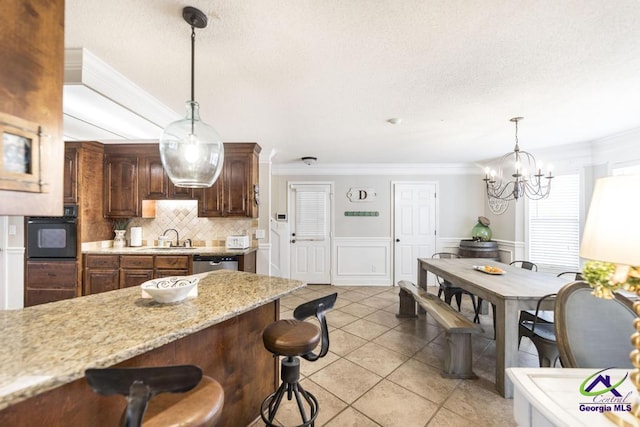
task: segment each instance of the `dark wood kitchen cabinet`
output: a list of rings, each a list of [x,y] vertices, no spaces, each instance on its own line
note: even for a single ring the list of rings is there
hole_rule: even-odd
[[[164,168],[158,150],[158,145],[149,146],[149,152],[141,159],[140,168],[140,200],[193,199],[193,190],[189,188],[176,187],[171,181]]]
[[[84,295],[92,294],[139,285],[148,280],[171,276],[190,275],[191,258],[187,255],[114,255],[86,254],[84,258]]]
[[[27,260],[26,265],[25,292],[25,307],[71,298],[78,296],[77,264],[75,260],[65,261],[35,261]]]
[[[22,191],[23,186],[19,181],[5,180],[0,191],[0,215],[23,216],[59,216],[63,212],[63,160],[64,156],[62,96],[64,73],[64,13],[65,5],[63,0],[2,0],[2,24],[0,28],[0,39],[2,43],[0,50],[0,110],[4,115],[5,125],[14,125],[20,127],[26,123],[40,128],[43,136],[37,149],[40,157],[39,180],[43,185],[36,191]],[[20,179],[24,175],[29,179],[36,171],[25,174],[16,174]],[[7,183],[13,183],[17,187],[9,188]],[[8,126],[5,130],[10,131],[14,127]]]
[[[212,187],[205,189],[192,189],[176,187],[170,180],[162,164],[159,152],[158,144],[113,144],[105,146],[104,189],[104,208],[105,218],[127,218],[141,216],[143,200],[198,199],[198,215],[202,217],[257,217],[259,200],[258,181],[259,155],[261,148],[257,143],[225,143],[225,158],[221,174]]]
[[[120,288],[130,287],[139,285],[145,281],[153,279],[153,266],[154,264],[153,255],[141,255],[137,256],[120,256]]]
[[[255,143],[226,143],[224,165],[220,176],[214,185],[207,189],[193,190],[199,202],[198,216],[203,217],[257,217],[259,201],[258,175],[260,146]]]
[[[139,216],[138,177],[139,162],[140,162],[139,156],[135,154],[115,154],[110,150],[105,149],[104,180],[105,185],[104,190],[104,208],[105,216],[111,218],[129,218]]]
[[[77,184],[78,170],[78,152],[76,148],[65,145],[64,158],[63,181],[63,198],[64,204],[78,204],[78,188]]]
[[[119,289],[119,255],[84,255],[84,273],[83,294],[87,295],[104,292],[112,290]]]

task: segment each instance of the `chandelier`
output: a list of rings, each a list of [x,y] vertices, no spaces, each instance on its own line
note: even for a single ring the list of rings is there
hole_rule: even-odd
[[[516,117],[509,120],[515,123],[515,147],[513,152],[508,153],[501,157],[497,163],[497,170],[486,167],[484,180],[486,184],[486,190],[489,201],[495,199],[506,201],[517,200],[523,196],[535,200],[546,198],[549,194],[551,183],[553,176],[549,165],[546,174],[543,170],[541,162],[537,164],[533,155],[525,151],[520,150],[518,142],[518,123],[524,117]]]
[[[183,12],[183,18],[191,27],[191,99],[186,102],[186,116],[181,120],[169,124],[164,130],[159,142],[159,148],[163,165],[169,177],[176,187],[199,188],[211,187],[221,173],[224,157],[224,148],[222,139],[212,127],[201,121],[199,114],[199,104],[195,101],[194,86],[195,28],[204,28],[207,24],[207,16],[201,11],[192,7],[184,7]]]

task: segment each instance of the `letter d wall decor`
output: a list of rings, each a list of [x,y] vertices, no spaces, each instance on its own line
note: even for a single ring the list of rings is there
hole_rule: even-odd
[[[376,200],[377,194],[374,188],[350,188],[347,194],[347,196],[351,202],[371,202]]]

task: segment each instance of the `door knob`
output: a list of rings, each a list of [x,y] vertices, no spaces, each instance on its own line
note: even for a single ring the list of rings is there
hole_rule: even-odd
[[[289,242],[294,243],[297,241],[294,239]]]
[[[400,242],[400,239],[398,238],[395,239],[396,242]]]

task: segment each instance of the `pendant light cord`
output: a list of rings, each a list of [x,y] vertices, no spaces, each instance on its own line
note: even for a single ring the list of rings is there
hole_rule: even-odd
[[[194,76],[195,60],[194,62],[195,52],[195,28],[192,23],[191,27],[192,31],[191,38],[191,133],[194,134],[194,105],[195,101]]]

